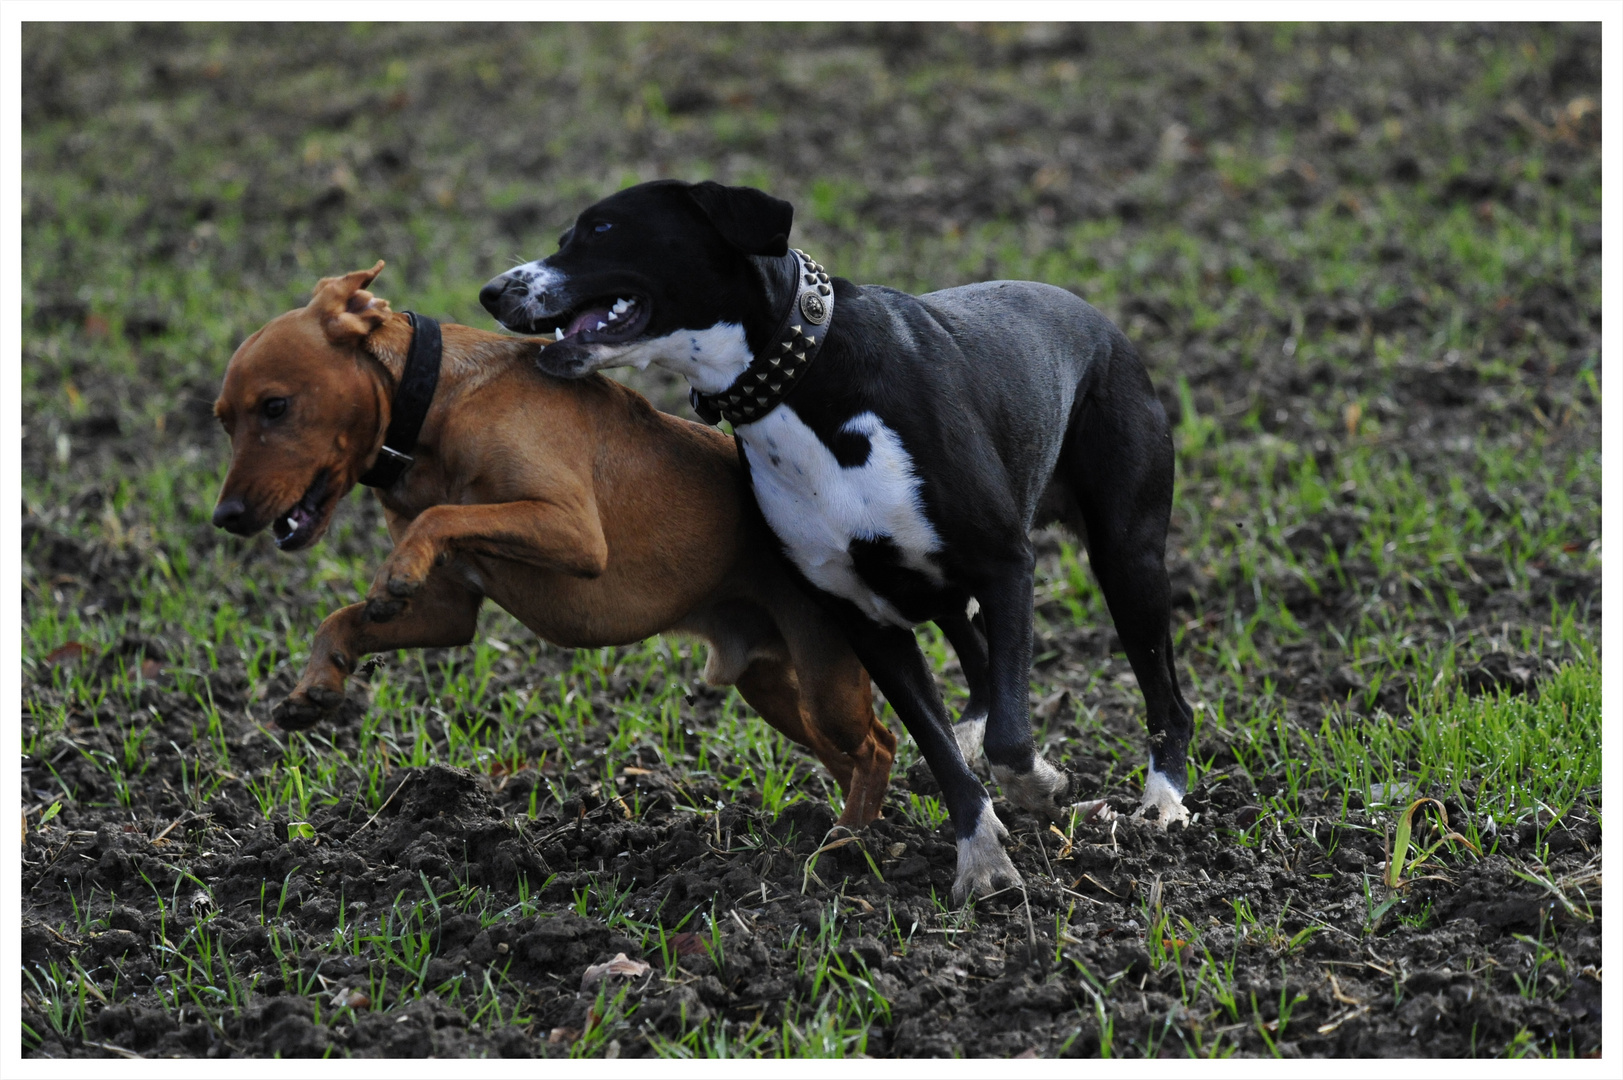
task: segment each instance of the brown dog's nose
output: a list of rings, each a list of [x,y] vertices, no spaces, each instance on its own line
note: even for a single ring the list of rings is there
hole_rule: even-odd
[[[239,495],[220,499],[212,516],[212,522],[215,526],[239,535],[247,535],[252,531],[247,520],[248,515],[245,501]]]

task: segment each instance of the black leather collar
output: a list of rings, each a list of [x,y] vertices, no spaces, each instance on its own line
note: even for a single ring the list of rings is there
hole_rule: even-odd
[[[791,252],[798,262],[798,292],[765,351],[728,388],[714,395],[690,389],[690,401],[697,415],[713,426],[725,417],[735,428],[759,420],[778,406],[803,376],[822,347],[832,322],[834,303],[830,279],[823,267],[797,248]]]
[[[409,311],[404,313],[415,329],[402,374],[392,399],[391,418],[383,444],[371,468],[358,479],[360,484],[381,489],[390,488],[413,463],[411,454],[437,387],[442,357],[442,337],[439,322]]]

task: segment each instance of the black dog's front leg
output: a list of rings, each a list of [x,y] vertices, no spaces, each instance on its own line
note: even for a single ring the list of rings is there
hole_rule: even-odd
[[[971,764],[981,752],[986,722],[990,706],[990,677],[984,615],[978,611],[972,618],[965,610],[934,620],[954,649],[970,693],[968,700],[952,730],[965,762]]]
[[[874,623],[852,608],[842,614],[841,620],[851,645],[918,746],[941,789],[957,837],[957,873],[953,890],[954,902],[961,903],[972,893],[984,895],[1022,882],[1001,843],[1008,835],[995,813],[985,789],[969,769],[953,735],[946,711],[925,659],[911,630]]]
[[[978,594],[986,622],[991,694],[990,709],[985,731],[984,748],[993,773],[1009,800],[1023,809],[1053,819],[1060,818],[1071,786],[1068,776],[1035,753],[1029,714],[1029,687],[1032,655],[1033,583],[1033,557],[1029,547],[988,577]]]

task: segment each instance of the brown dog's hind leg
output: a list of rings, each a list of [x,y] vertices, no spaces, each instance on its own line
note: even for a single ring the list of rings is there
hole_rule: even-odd
[[[774,726],[814,752],[838,781],[846,801],[838,823],[852,829],[865,826],[878,817],[889,782],[896,744],[895,736],[875,717],[870,677],[830,620],[797,593],[789,597],[779,596],[771,611],[793,660],[757,658],[736,683],[742,695]]]
[[[850,828],[864,827],[879,816],[893,766],[896,737],[874,714],[871,678],[832,619],[796,588],[780,587],[771,594],[768,606],[774,624],[791,656],[786,677],[793,680],[798,721],[806,736],[798,741],[814,750],[838,780],[847,801],[838,822]]]
[[[833,776],[845,797],[845,806],[838,823],[852,829],[864,827],[876,817],[888,778],[891,757],[870,733],[850,752],[836,745],[809,722],[796,674],[784,660],[767,657],[756,658],[735,683],[741,695],[769,724],[816,755]],[[875,726],[886,735],[890,734],[875,721]]]
[[[318,628],[302,678],[286,700],[277,705],[271,716],[279,726],[291,730],[306,728],[332,715],[344,701],[346,681],[364,655],[401,648],[446,647],[468,644],[473,638],[482,597],[449,573],[433,573],[411,605],[395,619],[381,623],[368,619],[366,602],[350,605],[332,614]]]
[[[869,674],[841,639],[823,663],[813,666],[806,662],[801,664],[801,697],[808,725],[823,741],[830,743],[850,764],[850,783],[842,784],[847,800],[839,823],[852,828],[864,827],[880,815],[883,799],[888,789],[897,737],[875,716]]]

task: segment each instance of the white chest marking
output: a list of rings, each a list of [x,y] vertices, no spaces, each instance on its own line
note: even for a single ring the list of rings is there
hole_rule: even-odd
[[[849,550],[852,540],[887,538],[899,551],[903,564],[941,585],[944,577],[933,556],[942,544],[924,513],[919,480],[899,436],[870,411],[845,422],[843,431],[867,437],[871,448],[865,463],[847,469],[789,406],[780,406],[759,421],[736,429],[749,460],[754,491],[763,514],[801,572],[815,585],[851,601],[873,619],[905,627],[913,625],[888,600],[874,593],[856,572]]]

